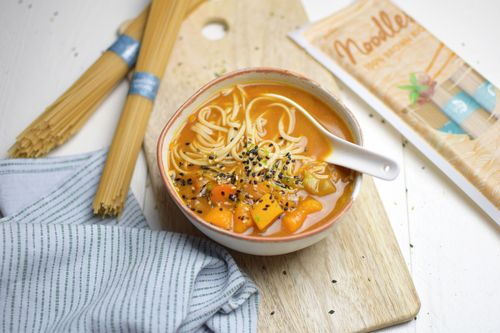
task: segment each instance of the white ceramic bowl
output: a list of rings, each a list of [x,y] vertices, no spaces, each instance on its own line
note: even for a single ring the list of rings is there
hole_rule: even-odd
[[[298,74],[286,70],[262,67],[245,69],[229,73],[208,83],[199,90],[180,107],[165,126],[159,138],[157,149],[157,157],[159,169],[169,194],[177,205],[196,228],[213,240],[232,249],[245,253],[257,255],[276,255],[288,253],[302,249],[315,243],[326,237],[334,225],[345,213],[351,207],[352,203],[359,193],[362,180],[362,175],[356,172],[351,200],[336,217],[316,228],[302,233],[280,237],[260,237],[243,235],[227,231],[205,222],[186,207],[175,189],[171,179],[168,175],[169,168],[168,161],[168,150],[169,144],[182,124],[187,120],[188,116],[194,112],[213,95],[223,89],[237,84],[275,82],[297,87],[317,97],[338,114],[345,122],[351,130],[355,143],[362,144],[362,137],[359,125],[350,111],[334,96],[320,87],[317,83]]]

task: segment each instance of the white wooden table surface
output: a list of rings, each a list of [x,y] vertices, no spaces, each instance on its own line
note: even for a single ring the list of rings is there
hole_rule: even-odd
[[[394,182],[376,182],[402,251],[413,277],[423,305],[415,321],[385,330],[393,332],[500,332],[500,228],[475,206],[457,187],[410,144],[403,147],[404,138],[387,124],[383,124],[373,110],[343,86],[343,98],[360,119],[368,147],[383,151],[398,160],[402,167],[402,175]],[[4,157],[15,136],[46,106],[62,93],[98,56],[115,38],[116,29],[122,21],[135,15],[146,4],[146,0],[123,1],[116,0],[0,0],[0,157]],[[471,1],[467,0],[393,0],[499,87],[500,85],[500,26],[498,19],[500,12],[500,0]],[[122,83],[77,136],[51,155],[66,155],[95,150],[109,145],[126,95],[127,85]],[[158,225],[153,194],[149,186],[145,160],[142,154],[138,161],[133,180],[132,188],[152,226]],[[350,0],[303,0],[310,19],[315,20],[350,2]]]

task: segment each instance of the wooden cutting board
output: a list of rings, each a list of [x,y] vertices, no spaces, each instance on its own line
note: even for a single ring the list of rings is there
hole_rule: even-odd
[[[288,255],[273,257],[259,257],[233,253],[240,266],[255,280],[261,291],[262,299],[260,307],[259,332],[353,332],[374,330],[413,319],[419,309],[420,303],[409,273],[371,177],[365,177],[361,193],[351,210],[337,225],[327,239],[307,249]],[[156,143],[161,129],[178,107],[203,84],[227,71],[252,66],[269,66],[285,68],[301,73],[319,82],[330,91],[338,91],[334,78],[288,39],[286,34],[306,22],[307,18],[299,0],[211,0],[201,5],[183,24],[156,102],[145,140],[145,149],[153,185],[165,228],[174,231],[199,234],[170,199],[162,183],[156,161]],[[218,40],[208,40],[202,34],[203,26],[214,22],[223,23],[227,28],[227,36]]]

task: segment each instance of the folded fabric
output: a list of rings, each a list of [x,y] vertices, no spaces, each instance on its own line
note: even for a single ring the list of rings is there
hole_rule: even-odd
[[[0,332],[54,332],[85,331],[99,332],[122,331],[147,332],[256,332],[259,296],[256,286],[240,271],[231,256],[221,247],[207,240],[168,232],[150,230],[133,195],[129,194],[124,212],[118,219],[102,219],[94,216],[90,209],[107,153],[100,151],[75,157],[13,160],[0,160],[0,209],[4,217],[0,219]]]

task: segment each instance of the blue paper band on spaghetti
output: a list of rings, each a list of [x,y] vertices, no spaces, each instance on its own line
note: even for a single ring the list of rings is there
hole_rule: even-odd
[[[128,94],[133,94],[140,95],[154,101],[157,94],[160,82],[160,79],[154,75],[147,72],[135,72],[132,78],[130,88]]]
[[[118,39],[109,47],[108,51],[113,52],[122,58],[126,62],[129,67],[133,67],[136,63],[139,51],[140,46],[140,42],[126,35],[120,35]]]
[[[439,127],[439,131],[446,133],[453,134],[466,134],[465,132],[462,128],[461,129],[457,123],[451,120],[444,125],[440,128]]]
[[[461,91],[452,97],[446,104],[443,109],[444,113],[450,118],[458,124],[461,125],[463,121],[467,118],[473,113],[480,108],[479,104],[471,97],[465,92]]]
[[[494,86],[489,82],[484,82],[484,83],[480,85],[474,93],[474,99],[480,104],[487,110],[491,112],[495,109],[496,105],[496,95]]]

